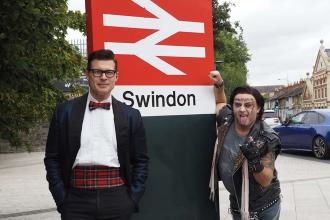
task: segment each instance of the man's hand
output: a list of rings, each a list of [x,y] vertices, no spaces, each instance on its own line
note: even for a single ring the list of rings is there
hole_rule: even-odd
[[[246,158],[248,160],[249,168],[252,172],[256,173],[260,173],[264,168],[264,167],[261,161],[261,156],[259,148],[256,146],[256,142],[254,141],[252,137],[250,137],[248,141],[242,145],[240,145],[240,148],[243,154]]]
[[[219,71],[215,70],[214,70],[210,72],[209,76],[210,78],[213,82],[216,87],[219,88],[223,86],[224,82],[221,76]]]

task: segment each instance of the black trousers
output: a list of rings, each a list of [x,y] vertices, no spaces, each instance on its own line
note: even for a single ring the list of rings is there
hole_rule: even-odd
[[[61,219],[64,220],[129,220],[131,217],[135,207],[133,200],[130,197],[127,188],[124,184],[123,186],[108,188],[110,189],[97,190],[81,189],[73,188],[69,190],[62,206],[61,207]]]

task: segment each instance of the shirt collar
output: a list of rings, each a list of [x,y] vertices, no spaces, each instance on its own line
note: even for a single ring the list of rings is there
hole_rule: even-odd
[[[87,104],[88,103],[91,101],[95,102],[99,102],[100,101],[96,100],[91,94],[89,89],[87,100]],[[101,103],[108,102],[110,102],[112,105],[112,96],[110,93],[110,96],[106,99],[101,101]]]

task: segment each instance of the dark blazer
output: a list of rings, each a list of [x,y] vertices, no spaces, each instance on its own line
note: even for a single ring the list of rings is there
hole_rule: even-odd
[[[66,195],[66,191],[70,186],[70,178],[73,164],[80,147],[80,141],[82,126],[87,99],[87,94],[58,105],[55,110],[50,124],[44,161],[47,173],[46,177],[49,183],[49,188],[58,208],[63,202]],[[124,104],[113,98],[112,104],[116,133],[118,157],[120,165],[120,173],[126,180],[132,200],[136,203],[136,208],[139,201],[145,190],[145,183],[148,172],[148,165],[149,159],[147,155],[147,150],[145,132],[141,115],[139,111]]]

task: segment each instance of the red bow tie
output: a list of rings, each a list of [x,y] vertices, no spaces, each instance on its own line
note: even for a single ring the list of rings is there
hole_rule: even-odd
[[[89,110],[94,110],[98,108],[102,108],[108,110],[110,109],[110,102],[101,103],[90,101],[89,106]]]

